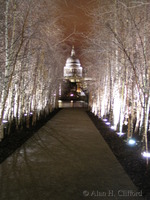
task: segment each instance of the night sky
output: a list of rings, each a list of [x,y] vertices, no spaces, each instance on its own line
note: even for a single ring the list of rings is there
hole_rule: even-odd
[[[64,36],[62,37],[67,38],[64,43],[64,49],[66,48],[69,50],[73,44],[75,47],[76,52],[79,56],[81,52],[85,45],[85,37],[86,35],[87,37],[91,30],[92,18],[90,15],[90,13],[96,6],[96,2],[91,0],[64,0],[66,1],[61,1],[59,7],[60,5],[60,15],[62,16],[60,21],[59,22],[63,29]],[[69,35],[72,34],[75,29],[75,33],[68,38]]]

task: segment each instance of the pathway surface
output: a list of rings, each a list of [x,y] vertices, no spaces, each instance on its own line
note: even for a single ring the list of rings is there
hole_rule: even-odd
[[[142,191],[138,191],[119,163],[91,120],[83,109],[71,108],[62,110],[44,126],[31,138],[27,142],[0,165],[0,200],[90,200],[135,200],[144,199],[139,195],[142,195]]]

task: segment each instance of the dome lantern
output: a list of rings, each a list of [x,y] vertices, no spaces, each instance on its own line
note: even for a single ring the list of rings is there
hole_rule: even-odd
[[[76,56],[75,55],[74,45],[73,47],[72,45],[71,56],[72,57]]]

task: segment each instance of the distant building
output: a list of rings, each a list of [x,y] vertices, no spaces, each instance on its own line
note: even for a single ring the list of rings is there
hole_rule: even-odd
[[[74,46],[72,48],[70,57],[67,58],[63,71],[63,80],[61,84],[61,91],[59,95],[59,102],[69,101],[73,102],[77,101],[81,103],[86,102],[84,103],[88,102],[88,94],[85,89],[85,83],[84,79],[85,79],[82,66],[81,65],[80,61],[76,56]]]
[[[76,57],[74,47],[73,45],[71,52],[71,56],[66,60],[66,63],[64,67],[64,78],[69,80],[71,82],[80,82],[80,80],[83,76],[83,69],[78,58]]]

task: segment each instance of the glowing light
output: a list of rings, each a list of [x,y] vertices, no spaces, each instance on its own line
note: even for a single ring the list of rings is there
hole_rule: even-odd
[[[103,117],[105,113],[106,104],[106,100],[107,96],[106,98],[107,92],[107,86],[105,86],[104,94],[103,97],[101,105],[101,117]]]
[[[59,89],[59,96],[61,96],[61,84],[60,82]]]
[[[27,113],[25,113],[24,116],[27,116]]]
[[[133,139],[131,137],[128,141],[128,144],[131,145],[135,145],[136,143],[137,142]]]
[[[69,101],[72,103],[73,103],[73,100]]]
[[[33,115],[32,111],[31,113],[30,111],[30,115]]]
[[[143,157],[148,158],[150,158],[150,152],[144,152],[142,153]]]
[[[106,125],[110,125],[111,123],[110,122],[106,122]]]
[[[115,126],[113,126],[109,127],[113,130],[115,130]]]
[[[85,94],[82,90],[80,95],[82,96],[85,96]]]
[[[70,94],[71,97],[75,96],[73,95],[75,94]]]
[[[129,122],[125,121],[124,124],[127,125],[128,123]]]
[[[93,103],[92,108],[92,114],[93,112],[96,116],[97,115],[97,111],[98,112],[96,103]]]
[[[121,105],[121,100],[118,93],[114,96],[114,106],[113,111],[114,119],[114,123],[115,129],[117,129],[117,125],[119,122],[120,113]]]
[[[5,120],[2,120],[3,123],[7,123],[8,121],[4,119]]]
[[[103,119],[104,122],[107,122],[107,119]]]
[[[58,100],[58,102],[62,102],[62,100]]]
[[[119,136],[121,136],[125,135],[125,133],[119,132],[117,132],[118,137]]]

